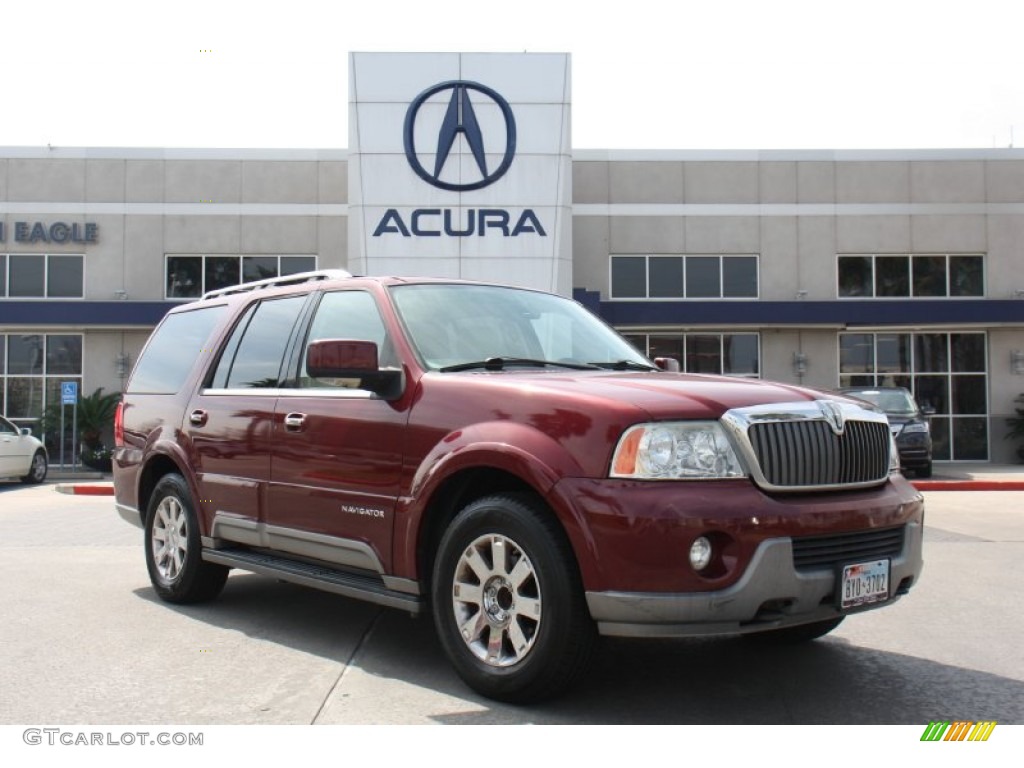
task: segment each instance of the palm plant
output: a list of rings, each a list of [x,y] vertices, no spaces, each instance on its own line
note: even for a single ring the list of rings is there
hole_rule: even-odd
[[[80,397],[77,406],[77,436],[83,446],[91,451],[96,451],[102,447],[102,438],[105,431],[112,428],[116,408],[121,395],[117,393],[104,394],[101,386],[90,395]],[[61,424],[61,413],[63,406],[59,403],[54,403],[47,408],[41,419],[41,429],[44,434],[59,429]],[[69,417],[65,414],[65,423]]]
[[[1024,440],[1024,393],[1015,398],[1014,402],[1020,405],[1015,408],[1016,416],[1006,419],[1006,423],[1010,430],[1005,436],[1008,439]],[[1018,458],[1024,461],[1024,444],[1020,444],[1017,449]]]

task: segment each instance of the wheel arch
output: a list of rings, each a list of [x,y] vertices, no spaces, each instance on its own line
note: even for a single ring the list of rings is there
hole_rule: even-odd
[[[140,471],[137,488],[137,506],[139,510],[141,522],[144,528],[147,520],[149,501],[157,485],[163,477],[169,474],[178,474],[184,478],[194,498],[195,496],[195,489],[189,476],[172,456],[166,453],[161,452],[153,454]]]
[[[506,470],[488,466],[479,466],[461,470],[449,476],[437,487],[425,506],[416,540],[415,559],[418,579],[428,593],[431,576],[438,546],[443,535],[458,513],[468,505],[481,498],[500,493],[532,496],[545,510],[551,510],[534,487],[517,475]]]

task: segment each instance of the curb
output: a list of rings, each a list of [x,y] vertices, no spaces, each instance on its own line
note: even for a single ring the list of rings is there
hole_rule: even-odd
[[[95,496],[114,496],[113,484],[59,484],[54,487],[58,493],[74,495]]]
[[[1024,481],[1015,480],[912,480],[912,484],[918,491],[1024,491]]]

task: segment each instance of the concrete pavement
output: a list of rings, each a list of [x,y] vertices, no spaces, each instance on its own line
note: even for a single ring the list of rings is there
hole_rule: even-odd
[[[612,723],[763,724],[926,724],[937,717],[1024,723],[1024,623],[1015,573],[1024,554],[1024,495],[1017,493],[926,493],[925,573],[918,587],[894,606],[852,617],[826,639],[797,648],[763,648],[738,639],[707,638],[668,642],[604,641],[587,678],[564,698],[531,708],[511,707],[479,698],[464,686],[445,661],[429,620],[245,573],[233,573],[221,598],[203,606],[175,607],[160,602],[150,589],[139,530],[119,519],[109,498],[59,496],[51,488],[9,484],[0,488],[0,644],[5,654],[0,674],[0,723],[159,724],[438,724]]]

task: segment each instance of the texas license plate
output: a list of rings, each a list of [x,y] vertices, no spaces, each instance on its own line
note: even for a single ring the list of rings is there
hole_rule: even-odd
[[[889,596],[890,559],[884,559],[867,562],[847,565],[842,568],[840,591],[840,609],[847,609],[876,602],[887,600]]]

